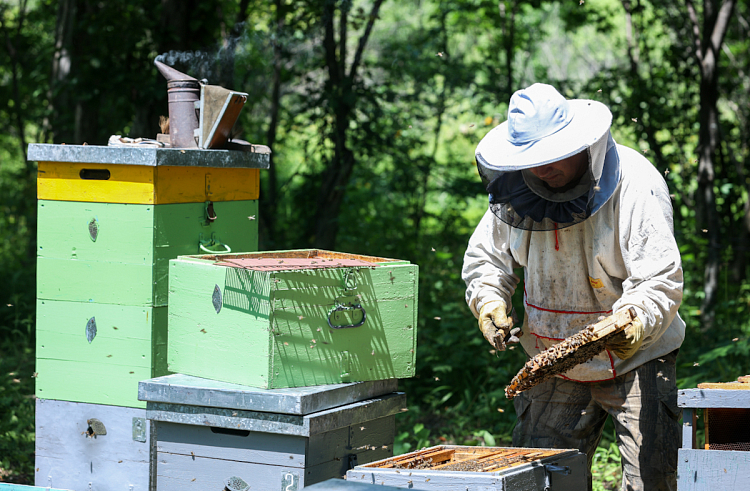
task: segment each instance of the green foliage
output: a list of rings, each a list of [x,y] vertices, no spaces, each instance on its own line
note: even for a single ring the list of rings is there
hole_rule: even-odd
[[[678,365],[678,385],[689,388],[702,381],[726,381],[750,372],[750,284],[747,278],[749,129],[747,28],[748,6],[739,2],[719,60],[719,117],[722,139],[716,162],[715,190],[719,223],[702,223],[696,205],[700,84],[689,17],[682,2],[637,2],[629,16],[617,0],[592,0],[588,2],[456,0],[384,2],[363,53],[359,76],[333,90],[323,48],[323,3],[309,0],[192,2],[193,10],[177,8],[180,2],[80,1],[70,24],[62,23],[57,13],[72,2],[43,0],[29,3],[0,3],[0,274],[5,288],[0,291],[0,464],[0,480],[28,481],[33,474],[33,368],[35,281],[35,193],[33,164],[25,163],[24,142],[102,143],[112,134],[154,137],[160,114],[166,114],[166,85],[151,63],[156,55],[173,49],[205,51],[202,63],[176,65],[181,70],[251,94],[237,128],[243,139],[262,144],[274,128],[274,171],[262,172],[261,245],[263,249],[303,248],[315,241],[313,225],[319,217],[319,189],[336,160],[336,111],[342,103],[354,108],[343,134],[355,160],[352,175],[335,190],[344,193],[340,209],[327,219],[338,227],[336,250],[406,259],[420,265],[417,377],[400,383],[409,398],[408,410],[397,417],[396,453],[442,443],[508,445],[514,424],[514,411],[502,390],[525,360],[520,349],[497,354],[488,349],[465,302],[460,274],[465,244],[488,204],[473,163],[475,144],[504,118],[511,92],[535,81],[555,83],[566,96],[596,98],[611,106],[615,140],[644,152],[662,172],[674,197],[675,235],[682,251],[685,285],[681,314],[688,326]],[[336,15],[350,14],[334,33],[342,70],[349,70],[369,19],[370,0],[334,1]],[[709,227],[721,229],[721,285],[715,326],[708,330],[700,322]],[[619,455],[607,431],[594,460],[596,489],[612,489],[619,480]],[[68,53],[69,72],[54,72],[53,61]],[[278,69],[281,96],[274,100],[272,73]],[[278,103],[278,127],[270,128],[270,111]],[[522,313],[521,297],[516,294],[515,309]]]
[[[596,450],[592,463],[593,491],[605,491],[619,489],[620,483],[622,478],[621,459],[619,448],[615,441],[605,441]]]

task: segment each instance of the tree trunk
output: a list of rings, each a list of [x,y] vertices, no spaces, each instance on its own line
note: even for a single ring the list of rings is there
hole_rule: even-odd
[[[264,203],[261,216],[266,233],[272,243],[276,240],[276,218],[278,201],[278,187],[273,148],[276,140],[279,121],[282,57],[282,51],[281,38],[284,25],[285,12],[283,0],[274,0],[276,20],[276,30],[273,42],[273,72],[269,127],[267,131],[266,143],[271,149],[269,168],[267,172],[268,178],[268,185],[264,197]]]
[[[4,44],[9,56],[11,67],[11,91],[14,102],[15,116],[15,122],[17,130],[21,152],[30,175],[32,169],[33,163],[26,160],[26,152],[25,124],[22,112],[22,105],[20,97],[19,81],[21,66],[18,49],[21,32],[23,28],[26,12],[26,0],[22,0],[19,4],[19,11],[16,20],[15,32],[11,35],[10,27],[5,25],[2,18],[0,18],[0,31],[2,32]],[[5,14],[1,10],[0,15]]]
[[[696,193],[697,212],[699,227],[707,233],[708,247],[704,278],[704,298],[701,308],[703,329],[710,329],[714,324],[719,282],[722,241],[721,240],[721,229],[714,189],[715,173],[715,159],[718,150],[719,130],[719,122],[717,105],[718,97],[718,77],[717,68],[720,51],[732,14],[736,0],[723,0],[719,6],[718,1],[704,0],[702,30],[692,1],[688,0],[687,5],[693,27],[696,57],[701,70],[700,97],[700,112],[698,186]]]
[[[57,14],[55,34],[55,47],[53,56],[49,95],[51,103],[51,118],[47,123],[48,133],[52,135],[54,143],[74,143],[73,125],[71,121],[66,119],[65,115],[71,113],[69,92],[60,88],[66,84],[72,65],[72,36],[74,31],[77,12],[77,0],[59,0]]]
[[[334,0],[327,0],[322,10],[322,22],[325,30],[324,37],[325,63],[328,75],[326,86],[326,93],[333,115],[333,125],[331,137],[334,144],[333,156],[322,174],[322,180],[318,195],[316,214],[313,226],[312,243],[315,248],[334,249],[339,227],[339,215],[348,182],[354,169],[355,161],[354,154],[347,144],[347,138],[349,127],[358,97],[354,90],[354,85],[365,48],[383,0],[374,0],[365,31],[359,39],[358,47],[348,74],[346,72],[346,55],[348,2],[344,2],[340,10],[338,47],[335,38],[334,18],[336,7]]]

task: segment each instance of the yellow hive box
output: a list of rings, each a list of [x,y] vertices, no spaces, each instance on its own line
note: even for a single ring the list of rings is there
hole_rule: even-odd
[[[38,199],[64,201],[149,204],[191,203],[209,201],[257,200],[259,196],[259,169],[268,167],[269,153],[236,152],[209,150],[152,149],[107,147],[98,147],[92,156],[91,147],[67,145],[31,145],[29,159],[38,161]],[[238,162],[237,153],[242,157]],[[32,153],[38,153],[37,159]]]

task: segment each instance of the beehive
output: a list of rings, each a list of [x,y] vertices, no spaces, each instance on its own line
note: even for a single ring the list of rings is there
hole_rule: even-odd
[[[682,389],[678,391],[678,406],[682,408],[682,419],[683,423],[682,446],[678,452],[678,488],[682,491],[742,490],[747,489],[750,475],[750,434],[747,430],[750,414],[750,387],[741,376],[739,382],[698,384],[698,389]],[[702,409],[705,417],[705,433],[706,443],[704,448],[698,448],[696,435],[697,409]]]
[[[418,267],[405,261],[316,250],[183,257],[170,261],[168,362],[170,371],[262,388],[298,387],[345,382],[413,377],[415,368]]]
[[[29,146],[29,159],[38,161],[37,358],[36,396],[45,399],[133,407],[146,407],[137,398],[137,381],[166,373],[168,260],[183,254],[196,254],[202,251],[257,250],[258,169],[268,166],[268,153],[34,144]]]
[[[232,489],[242,489],[245,482],[252,489],[293,490],[334,477],[340,477],[353,465],[392,456],[395,433],[395,416],[405,405],[405,394],[395,392],[397,380],[388,380],[286,389],[265,390],[175,374],[140,382],[140,398],[148,401],[147,416],[154,426],[156,456],[155,485],[157,491],[220,489],[230,480],[236,484]]]
[[[347,481],[361,482],[412,489],[434,490],[455,489],[474,491],[517,491],[584,491],[587,487],[587,455],[575,450],[485,447],[475,447],[442,445],[355,467],[347,473]]]
[[[35,484],[39,486],[60,488],[78,491],[92,489],[118,489],[138,491],[148,491],[152,489],[150,469],[153,455],[152,434],[145,409],[40,399],[36,400],[36,412]]]

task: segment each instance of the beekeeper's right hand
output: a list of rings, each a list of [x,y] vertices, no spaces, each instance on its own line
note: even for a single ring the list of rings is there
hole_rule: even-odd
[[[494,300],[486,303],[481,307],[478,321],[479,327],[487,341],[497,350],[505,350],[505,344],[504,340],[511,331],[513,324],[512,319],[508,317],[505,303],[501,300]],[[508,342],[518,342],[518,338],[512,335]]]

